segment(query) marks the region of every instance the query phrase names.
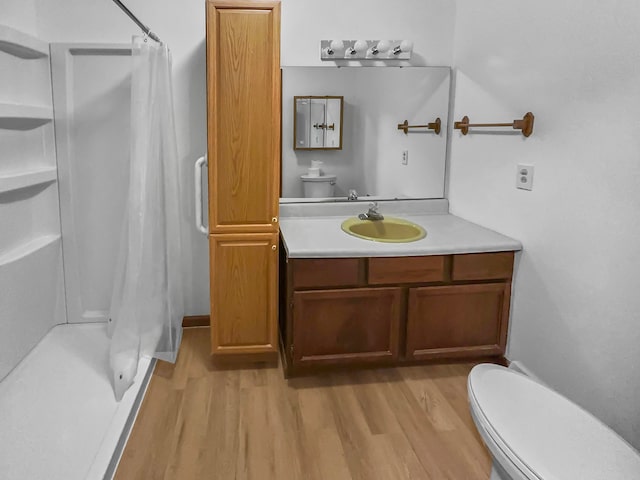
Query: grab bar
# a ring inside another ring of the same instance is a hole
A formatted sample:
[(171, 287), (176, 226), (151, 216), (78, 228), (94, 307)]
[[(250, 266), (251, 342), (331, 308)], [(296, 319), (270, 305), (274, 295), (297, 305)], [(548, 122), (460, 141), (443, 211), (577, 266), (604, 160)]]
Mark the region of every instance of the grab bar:
[(196, 227), (202, 234), (209, 235), (209, 228), (203, 224), (203, 213), (202, 204), (203, 200), (202, 187), (202, 167), (209, 164), (207, 162), (207, 157), (206, 155), (199, 158), (195, 163), (195, 215)]

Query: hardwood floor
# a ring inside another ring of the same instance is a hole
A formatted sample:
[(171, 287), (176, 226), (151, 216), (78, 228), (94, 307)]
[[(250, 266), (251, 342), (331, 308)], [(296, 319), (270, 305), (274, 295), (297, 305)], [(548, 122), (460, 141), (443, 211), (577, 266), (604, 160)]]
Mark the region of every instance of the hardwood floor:
[(116, 480), (155, 479), (254, 479), (258, 480), (311, 479), (341, 480), (432, 479), (472, 480), (489, 478), (490, 457), (474, 427), (467, 405), (466, 378), (473, 363), (403, 367), (329, 374), (285, 380), (281, 368), (259, 366), (249, 369), (225, 369), (212, 365), (209, 356), (209, 328), (185, 329), (179, 358), (175, 365), (159, 361), (116, 474)]

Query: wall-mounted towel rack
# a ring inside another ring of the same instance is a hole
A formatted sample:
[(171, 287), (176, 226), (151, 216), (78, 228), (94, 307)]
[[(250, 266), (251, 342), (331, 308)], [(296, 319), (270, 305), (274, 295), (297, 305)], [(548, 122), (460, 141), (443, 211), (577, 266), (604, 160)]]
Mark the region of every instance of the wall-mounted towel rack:
[(470, 127), (476, 128), (477, 127), (511, 127), (516, 130), (520, 130), (525, 137), (529, 137), (533, 133), (534, 120), (534, 116), (531, 112), (527, 112), (522, 119), (514, 121), (510, 123), (485, 123), (471, 124), (468, 116), (464, 116), (461, 121), (454, 123), (454, 129), (461, 130), (462, 135), (467, 135)]
[(407, 120), (397, 126), (398, 130), (403, 130), (406, 135), (409, 129), (420, 128), (426, 128), (432, 130), (437, 134), (439, 134), (441, 130), (441, 120), (438, 116), (434, 122), (429, 123), (425, 125), (409, 125)]

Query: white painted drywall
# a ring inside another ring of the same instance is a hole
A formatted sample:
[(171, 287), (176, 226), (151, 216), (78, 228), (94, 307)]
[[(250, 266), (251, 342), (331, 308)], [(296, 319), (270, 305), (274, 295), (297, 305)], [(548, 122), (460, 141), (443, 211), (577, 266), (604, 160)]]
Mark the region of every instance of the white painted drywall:
[[(183, 244), (185, 248), (185, 284), (187, 289), (186, 312), (191, 315), (209, 313), (209, 303), (208, 248), (206, 237), (196, 231), (194, 226), (193, 183), (193, 164), (206, 148), (205, 26), (205, 0), (126, 0), (126, 4), (170, 46), (174, 61), (174, 92), (178, 146), (183, 192)], [(414, 42), (412, 65), (447, 65), (451, 64), (454, 5), (447, 0), (402, 0), (391, 3), (380, 0), (366, 0), (317, 2), (313, 0), (283, 0), (282, 5), (282, 65), (319, 65), (319, 40), (326, 38), (411, 38)], [(33, 0), (37, 6), (37, 25), (43, 39), (53, 42), (125, 42), (140, 31), (110, 0)]]
[[(537, 117), (533, 137), (491, 134), (453, 135), (450, 164), (449, 198), (452, 212), (523, 241), (524, 249), (516, 276), (508, 357), (521, 362), (543, 380), (602, 419), (636, 447), (640, 449), (640, 318), (640, 262), (639, 258), (640, 218), (640, 121), (637, 113), (640, 109), (640, 5), (636, 2), (606, 2), (575, 0), (530, 2), (457, 0), (454, 66), (456, 73), (455, 120), (467, 114), (473, 121), (510, 121), (531, 110)], [(517, 162), (536, 166), (532, 192), (515, 188)]]
[[(363, 68), (359, 67), (284, 67), (282, 78), (282, 198), (304, 197), (301, 175), (306, 174), (312, 160), (323, 160), (325, 173), (337, 175), (334, 195), (345, 200), (350, 189), (355, 189), (361, 197), (368, 195), (392, 198), (443, 198), (446, 145), (446, 128), (437, 135), (433, 131), (419, 130), (406, 136), (396, 125), (406, 119), (411, 124), (424, 124), (440, 117), (443, 125), (447, 125), (449, 102), (450, 68), (446, 67)], [(294, 96), (344, 95), (343, 130), (343, 148), (339, 150), (293, 150)], [(402, 151), (409, 153), (408, 165), (402, 165)]]
[(0, 24), (5, 25), (36, 37), (38, 36), (37, 26), (36, 5), (37, 0), (2, 0), (0, 3)]

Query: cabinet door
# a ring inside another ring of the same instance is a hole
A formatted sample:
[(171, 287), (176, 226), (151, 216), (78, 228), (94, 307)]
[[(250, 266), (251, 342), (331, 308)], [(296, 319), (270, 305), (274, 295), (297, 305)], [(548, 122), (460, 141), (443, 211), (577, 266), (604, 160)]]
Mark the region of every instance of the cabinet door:
[(213, 354), (243, 354), (277, 352), (277, 290), (278, 268), (278, 234), (260, 233), (258, 234), (240, 234), (214, 235), (210, 236), (211, 286), (211, 333)]
[(208, 0), (207, 5), (207, 44), (208, 134), (210, 225), (211, 233), (264, 232), (277, 230), (280, 157), (280, 65), (279, 61), (280, 17), (279, 2), (257, 1), (224, 1)]
[(410, 289), (408, 311), (406, 350), (407, 358), (412, 359), (468, 357), (503, 355), (505, 350), (510, 297), (510, 283), (428, 287)]
[(385, 363), (396, 360), (398, 356), (399, 318), (400, 314), (401, 288), (357, 289), (329, 290), (298, 292), (294, 293), (293, 337), (293, 358), (294, 366), (310, 365), (325, 365), (355, 363)]

